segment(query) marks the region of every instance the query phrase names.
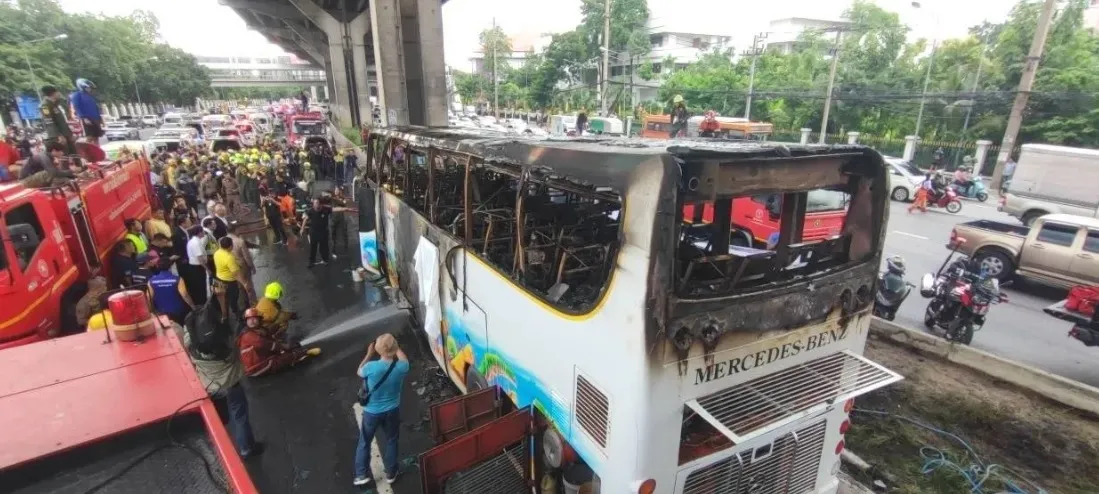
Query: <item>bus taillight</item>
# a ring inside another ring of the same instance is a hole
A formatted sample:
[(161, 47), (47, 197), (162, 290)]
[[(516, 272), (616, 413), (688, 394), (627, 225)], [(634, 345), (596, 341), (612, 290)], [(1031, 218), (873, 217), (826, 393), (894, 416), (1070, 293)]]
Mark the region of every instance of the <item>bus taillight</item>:
[(848, 419), (841, 423), (841, 425), (839, 429), (839, 431), (841, 435), (845, 435), (848, 431), (850, 427), (850, 420)]
[(653, 479), (648, 479), (643, 481), (638, 484), (637, 493), (640, 494), (654, 494), (656, 487), (656, 481)]
[(844, 440), (840, 440), (837, 444), (835, 450), (835, 455), (839, 455), (843, 452), (845, 448), (845, 444)]

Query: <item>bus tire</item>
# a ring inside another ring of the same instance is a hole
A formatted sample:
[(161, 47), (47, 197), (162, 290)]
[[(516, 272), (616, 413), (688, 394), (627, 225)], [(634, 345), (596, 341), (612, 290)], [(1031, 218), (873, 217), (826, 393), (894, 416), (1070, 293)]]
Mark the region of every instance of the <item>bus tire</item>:
[(467, 369), (465, 375), (465, 384), (467, 393), (487, 388), (488, 384), (486, 380), (472, 364)]

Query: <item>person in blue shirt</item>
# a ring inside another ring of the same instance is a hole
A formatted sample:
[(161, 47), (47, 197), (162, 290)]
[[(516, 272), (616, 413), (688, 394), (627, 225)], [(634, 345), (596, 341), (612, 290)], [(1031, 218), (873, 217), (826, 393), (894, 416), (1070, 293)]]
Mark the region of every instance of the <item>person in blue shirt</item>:
[(77, 90), (69, 96), (77, 117), (83, 122), (85, 136), (89, 142), (97, 143), (99, 138), (104, 135), (102, 118), (99, 105), (94, 93), (96, 86), (89, 80), (82, 78), (76, 80)]
[(154, 272), (148, 282), (149, 290), (154, 307), (158, 313), (165, 315), (178, 324), (183, 325), (186, 316), (194, 308), (194, 304), (181, 278), (173, 273), (170, 269), (172, 261), (166, 258), (160, 258), (159, 263), (153, 268)]
[[(386, 481), (391, 483), (398, 477), (397, 452), (400, 413), (399, 408), (403, 382), (410, 368), (408, 358), (398, 345), (393, 335), (387, 333), (381, 335), (370, 345), (357, 373), (363, 379), (369, 394), (369, 399), (363, 410), (362, 418), (354, 464), (355, 474), (353, 482), (354, 486), (365, 486), (373, 481), (369, 466), (370, 451), (375, 432), (380, 428), (385, 436), (385, 444), (382, 453)], [(379, 360), (372, 360), (377, 355)]]

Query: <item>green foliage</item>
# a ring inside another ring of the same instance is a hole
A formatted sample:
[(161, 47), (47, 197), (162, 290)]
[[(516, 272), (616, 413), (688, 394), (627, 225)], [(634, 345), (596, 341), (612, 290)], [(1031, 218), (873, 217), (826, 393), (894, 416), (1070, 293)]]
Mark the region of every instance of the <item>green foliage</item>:
[[(193, 104), (195, 98), (208, 92), (210, 81), (208, 74), (190, 55), (156, 41), (159, 22), (150, 12), (136, 11), (127, 16), (109, 16), (65, 13), (55, 0), (0, 0), (0, 93), (5, 96), (32, 92), (32, 77), (27, 62), (33, 66), (33, 78), (39, 86), (52, 83), (64, 91), (72, 91), (76, 78), (85, 78), (97, 83), (97, 95), (101, 102), (136, 101), (139, 90), (143, 102), (161, 102), (182, 105)], [(24, 42), (65, 33), (68, 38), (30, 43)]]
[(340, 130), (341, 134), (354, 144), (356, 146), (362, 146), (362, 136), (359, 129), (352, 127), (341, 127)]

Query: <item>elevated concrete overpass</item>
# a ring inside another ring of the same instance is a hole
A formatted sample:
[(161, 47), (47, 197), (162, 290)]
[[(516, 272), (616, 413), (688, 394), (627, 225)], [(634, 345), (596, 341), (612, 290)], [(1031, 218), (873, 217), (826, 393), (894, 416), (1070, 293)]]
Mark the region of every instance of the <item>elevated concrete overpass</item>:
[(263, 34), (269, 41), (325, 70), (333, 114), (340, 124), (357, 126), (370, 120), (372, 106), (369, 98), (374, 92), (382, 109), (383, 123), (391, 125), (447, 125), (447, 97), (441, 9), (444, 0), (218, 0), (221, 4), (233, 8), (251, 28)]

